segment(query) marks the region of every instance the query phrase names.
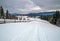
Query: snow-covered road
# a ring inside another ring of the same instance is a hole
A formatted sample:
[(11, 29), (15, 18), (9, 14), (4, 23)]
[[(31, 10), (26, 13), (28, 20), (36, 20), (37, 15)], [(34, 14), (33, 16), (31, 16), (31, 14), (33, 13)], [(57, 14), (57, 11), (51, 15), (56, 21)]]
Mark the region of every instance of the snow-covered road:
[(35, 19), (33, 19), (35, 20), (30, 22), (26, 22), (22, 23), (24, 22), (18, 23), (12, 23), (0, 24), (0, 41), (60, 41), (60, 28), (51, 24), (48, 22), (43, 20)]

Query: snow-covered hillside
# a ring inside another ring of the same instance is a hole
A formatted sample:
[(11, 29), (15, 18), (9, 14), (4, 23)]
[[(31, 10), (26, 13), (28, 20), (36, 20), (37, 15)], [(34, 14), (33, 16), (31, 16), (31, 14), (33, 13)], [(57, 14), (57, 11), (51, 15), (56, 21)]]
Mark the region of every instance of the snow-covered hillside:
[(54, 25), (53, 25), (46, 21), (38, 19), (34, 19), (30, 22), (26, 22), (16, 23), (12, 23), (0, 24), (0, 41), (60, 41), (60, 28)]

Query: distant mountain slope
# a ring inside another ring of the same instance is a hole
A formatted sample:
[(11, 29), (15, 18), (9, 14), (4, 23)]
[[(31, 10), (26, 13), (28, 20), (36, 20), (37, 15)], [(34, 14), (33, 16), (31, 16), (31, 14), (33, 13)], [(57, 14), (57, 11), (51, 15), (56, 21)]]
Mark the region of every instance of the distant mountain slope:
[(46, 15), (51, 15), (56, 13), (54, 12), (38, 12), (40, 13), (35, 13), (23, 14), (12, 13), (11, 15), (18, 16), (35, 16)]

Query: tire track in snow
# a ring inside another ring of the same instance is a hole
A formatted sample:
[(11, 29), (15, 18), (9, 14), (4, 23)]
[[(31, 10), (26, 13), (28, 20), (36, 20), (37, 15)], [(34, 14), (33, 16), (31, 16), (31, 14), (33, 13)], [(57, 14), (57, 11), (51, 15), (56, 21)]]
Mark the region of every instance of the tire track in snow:
[(46, 35), (46, 34), (43, 28), (40, 26), (39, 29), (39, 33), (38, 31), (39, 35), (40, 41), (48, 41)]
[[(10, 41), (15, 41), (17, 39), (19, 40), (16, 41), (20, 40), (21, 41), (23, 41), (23, 37), (22, 39), (23, 35), (26, 39), (24, 41), (29, 38), (26, 38), (30, 36), (28, 35), (33, 31), (34, 27), (29, 28), (31, 29), (27, 28), (22, 32), (20, 32), (22, 33), (17, 35)], [(25, 37), (24, 35), (25, 33)], [(27, 29), (28, 29), (28, 30), (27, 31)]]
[(35, 26), (29, 37), (28, 41), (40, 41), (39, 33), (39, 29), (38, 24), (37, 26), (35, 22)]

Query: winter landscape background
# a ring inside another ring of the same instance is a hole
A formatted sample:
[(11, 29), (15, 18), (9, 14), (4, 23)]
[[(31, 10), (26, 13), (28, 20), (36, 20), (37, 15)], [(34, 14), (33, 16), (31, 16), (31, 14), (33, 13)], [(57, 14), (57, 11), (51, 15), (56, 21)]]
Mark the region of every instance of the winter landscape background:
[(0, 0), (0, 41), (60, 41), (60, 0)]

